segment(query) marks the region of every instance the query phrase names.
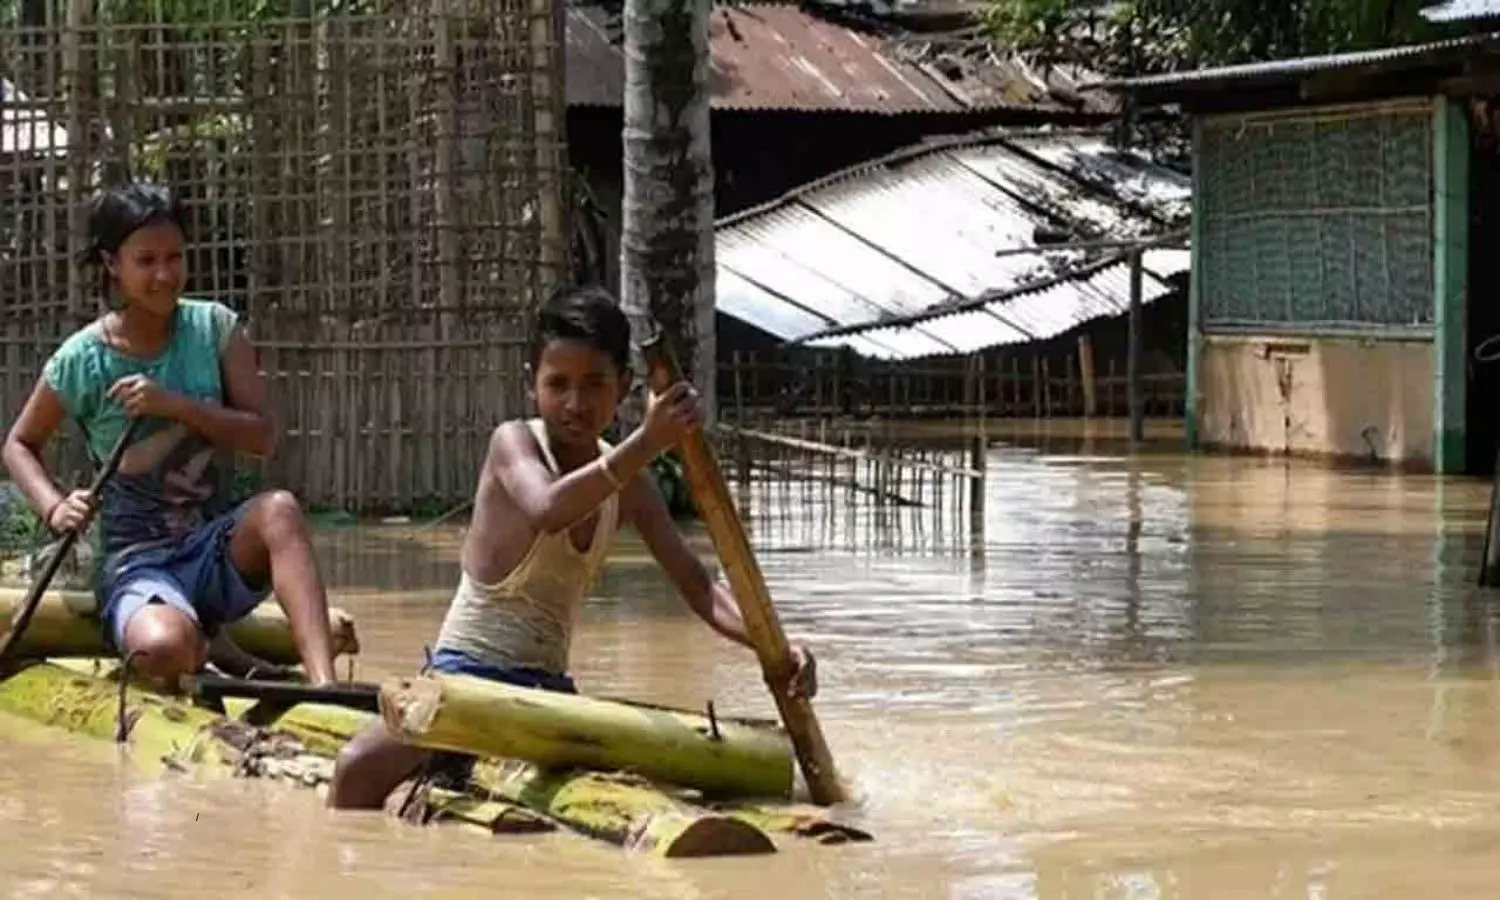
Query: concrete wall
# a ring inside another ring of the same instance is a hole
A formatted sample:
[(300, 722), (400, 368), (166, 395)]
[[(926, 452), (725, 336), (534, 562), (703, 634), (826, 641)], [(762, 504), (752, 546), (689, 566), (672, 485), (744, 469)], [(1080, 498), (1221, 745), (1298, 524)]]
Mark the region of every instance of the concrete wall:
[(1434, 349), (1431, 341), (1411, 341), (1223, 335), (1204, 335), (1198, 374), (1198, 426), (1201, 445), (1212, 448), (1367, 460), (1429, 470), (1433, 462), (1434, 430)]

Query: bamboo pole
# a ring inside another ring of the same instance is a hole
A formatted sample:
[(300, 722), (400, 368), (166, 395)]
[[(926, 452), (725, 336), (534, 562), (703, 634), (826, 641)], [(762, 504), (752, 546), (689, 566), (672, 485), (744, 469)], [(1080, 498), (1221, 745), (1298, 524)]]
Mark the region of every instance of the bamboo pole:
[(1106, 386), (1105, 393), (1105, 415), (1109, 418), (1115, 418), (1118, 407), (1116, 400), (1116, 387), (1117, 383), (1116, 360), (1112, 355), (1107, 361), (1105, 382)]
[[(766, 585), (714, 457), (700, 429), (692, 431), (681, 445), (685, 473), (698, 509), (708, 527), (762, 668), (763, 676), (789, 733), (814, 803), (826, 805), (839, 802), (847, 797), (809, 698), (791, 695), (789, 687), (794, 670), (791, 650), (776, 613)], [(683, 378), (662, 333), (658, 331), (641, 349), (649, 367), (649, 386), (659, 394)]]
[(1052, 380), (1050, 376), (1049, 358), (1044, 355), (1040, 359), (1042, 390), (1042, 403), (1044, 415), (1049, 420), (1053, 414)]
[(1040, 356), (1033, 349), (1032, 362), (1032, 397), (1034, 418), (1039, 419), (1043, 417), (1043, 373)]
[(783, 735), (777, 731), (568, 694), (536, 691), (465, 676), (442, 675), (390, 680), (380, 688), (380, 713), (389, 728), (411, 746), (525, 760), (549, 768), (625, 769), (655, 780), (697, 789), (714, 796), (789, 797), (792, 789), (792, 755)]
[[(837, 456), (855, 459), (876, 458), (880, 454), (873, 448), (867, 433), (865, 449), (859, 449), (819, 443), (756, 430), (736, 428), (720, 423), (715, 430), (731, 433), (775, 446), (791, 449), (798, 449), (829, 456)], [(906, 460), (904, 464), (913, 469), (950, 474), (961, 477), (971, 477), (978, 474), (974, 471), (925, 460)]]
[(1144, 406), (1142, 392), (1140, 365), (1142, 279), (1142, 254), (1136, 251), (1130, 257), (1130, 297), (1128, 323), (1127, 356), (1127, 399), (1130, 421), (1130, 441), (1137, 443), (1144, 438)]
[(1098, 414), (1098, 399), (1095, 372), (1095, 363), (1091, 339), (1088, 335), (1081, 335), (1078, 339), (1078, 356), (1083, 395), (1083, 412), (1085, 417), (1092, 418)]
[(985, 378), (985, 360), (983, 354), (977, 354), (974, 361), (976, 378), (974, 384), (975, 433), (972, 438), (968, 464), (969, 469), (979, 472), (978, 477), (969, 477), (971, 529), (974, 534), (982, 534), (984, 525), (988, 439), (987, 432)]

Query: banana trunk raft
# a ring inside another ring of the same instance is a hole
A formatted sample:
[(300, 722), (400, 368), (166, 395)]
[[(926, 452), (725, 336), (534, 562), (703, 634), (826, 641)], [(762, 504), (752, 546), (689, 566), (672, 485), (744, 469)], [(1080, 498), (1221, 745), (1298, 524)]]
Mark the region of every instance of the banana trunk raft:
[[(831, 821), (828, 810), (782, 800), (789, 791), (791, 766), (784, 734), (769, 726), (623, 702), (571, 697), (560, 704), (551, 694), (493, 687), (469, 678), (393, 679), (380, 690), (384, 717), (416, 742), (476, 753), (480, 758), (463, 790), (422, 783), (404, 784), (391, 795), (390, 812), (419, 824), (456, 823), (503, 835), (565, 830), (666, 858), (774, 853), (777, 837), (832, 843), (870, 839), (863, 831)], [(303, 702), (259, 727), (239, 719), (248, 703), (230, 701), (226, 716), (130, 683), (124, 688), (124, 719), (130, 755), (149, 774), (190, 771), (208, 775), (269, 778), (320, 790), (328, 783), (338, 750), (376, 715), (342, 707)], [(97, 739), (114, 740), (121, 710), (118, 666), (110, 660), (87, 660), (84, 630), (73, 630), (66, 611), (83, 608), (60, 598), (49, 605), (68, 640), (60, 655), (86, 658), (29, 662), (0, 680), (0, 711)], [(273, 610), (264, 610), (236, 636), (274, 659), (292, 651), (289, 631)], [(340, 612), (341, 644), (358, 650), (352, 621)], [(488, 702), (517, 733), (510, 737), (483, 713)], [(666, 774), (697, 785), (647, 780)], [(475, 722), (472, 739), (462, 734), (463, 721)]]
[[(17, 656), (31, 658), (97, 658), (108, 654), (102, 635), (94, 593), (84, 590), (51, 590), (44, 593), (30, 624), (15, 649)], [(268, 662), (280, 665), (297, 665), (300, 660), (286, 616), (277, 603), (268, 599), (248, 616), (228, 626), (228, 634), (243, 650)], [(332, 608), (329, 612), (335, 655), (356, 656), (360, 648), (352, 616), (340, 609)], [(27, 594), (23, 588), (0, 587), (0, 621), (8, 622)]]

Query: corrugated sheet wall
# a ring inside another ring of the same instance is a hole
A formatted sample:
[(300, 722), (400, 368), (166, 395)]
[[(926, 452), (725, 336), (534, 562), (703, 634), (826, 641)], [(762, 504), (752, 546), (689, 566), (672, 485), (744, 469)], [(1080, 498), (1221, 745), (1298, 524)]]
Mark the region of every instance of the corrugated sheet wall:
[(1200, 319), (1206, 328), (1270, 326), (1301, 331), (1431, 327), (1434, 314), (1432, 259), (1432, 109), (1425, 103), (1331, 109), (1290, 115), (1217, 117), (1204, 121), (1197, 157), (1203, 187), (1198, 202), (1202, 220)]

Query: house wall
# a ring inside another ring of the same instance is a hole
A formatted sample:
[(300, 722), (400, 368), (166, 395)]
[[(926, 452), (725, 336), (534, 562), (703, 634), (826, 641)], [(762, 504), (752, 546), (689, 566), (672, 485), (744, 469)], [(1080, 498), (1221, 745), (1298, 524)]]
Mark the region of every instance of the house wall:
[(1437, 187), (1449, 183), (1451, 120), (1443, 103), (1422, 99), (1206, 117), (1195, 122), (1194, 273), (1190, 305), (1188, 434), (1200, 446), (1262, 452), (1327, 455), (1447, 470), (1453, 436), (1451, 376), (1453, 334), (1462, 326), (1437, 299), (1452, 292), (1453, 221)]
[(1300, 338), (1281, 335), (1205, 335), (1199, 367), (1199, 440), (1205, 448), (1326, 457), (1384, 463), (1425, 470), (1433, 465), (1435, 351), (1432, 342), (1342, 338)]

